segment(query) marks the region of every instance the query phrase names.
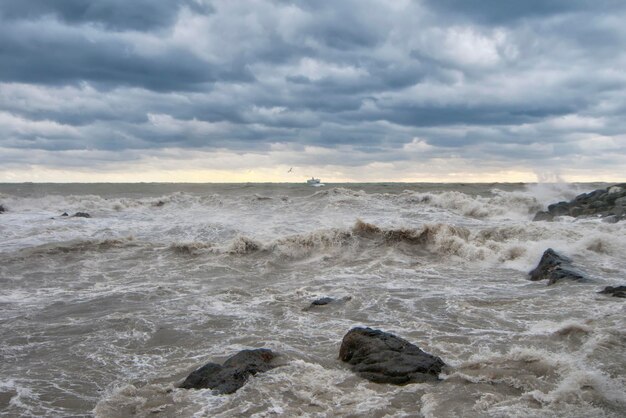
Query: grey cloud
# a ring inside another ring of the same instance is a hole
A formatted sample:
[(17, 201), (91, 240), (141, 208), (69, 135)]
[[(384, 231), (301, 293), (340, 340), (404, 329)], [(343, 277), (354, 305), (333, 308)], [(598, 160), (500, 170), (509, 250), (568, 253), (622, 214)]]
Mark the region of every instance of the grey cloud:
[(104, 87), (119, 85), (138, 86), (155, 90), (187, 90), (200, 84), (214, 82), (218, 80), (251, 81), (253, 77), (244, 65), (223, 66), (213, 65), (200, 59), (188, 51), (169, 48), (155, 56), (149, 56), (138, 51), (132, 46), (119, 39), (111, 38), (92, 40), (82, 36), (75, 31), (58, 30), (46, 27), (45, 23), (39, 26), (27, 25), (3, 25), (0, 30), (0, 80), (27, 83), (68, 84), (86, 81), (103, 84)]
[(174, 22), (181, 7), (187, 7), (198, 13), (209, 13), (213, 10), (209, 5), (190, 0), (161, 0), (157, 1), (147, 0), (100, 0), (96, 1), (80, 0), (3, 0), (0, 10), (0, 16), (7, 20), (31, 20), (49, 16), (57, 18), (69, 24), (97, 23), (114, 30), (151, 30), (169, 26)]
[(425, 4), (432, 9), (446, 15), (451, 15), (458, 18), (469, 18), (482, 23), (497, 24), (505, 24), (524, 19), (537, 19), (549, 17), (554, 15), (581, 11), (598, 10), (604, 11), (617, 8), (624, 8), (624, 3), (620, 0), (537, 0), (515, 1), (485, 0), (424, 0)]

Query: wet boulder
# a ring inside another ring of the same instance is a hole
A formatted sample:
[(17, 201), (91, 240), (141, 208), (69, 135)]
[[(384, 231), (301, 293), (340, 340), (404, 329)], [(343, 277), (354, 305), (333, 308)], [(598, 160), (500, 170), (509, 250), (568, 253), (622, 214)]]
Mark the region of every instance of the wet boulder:
[(64, 217), (65, 217), (69, 216), (67, 212), (65, 212), (59, 216)]
[(548, 206), (548, 212), (554, 216), (560, 216), (567, 215), (569, 212), (569, 206), (567, 202), (563, 201), (562, 201), (555, 204), (552, 204)]
[(277, 357), (276, 353), (268, 349), (252, 349), (250, 350), (243, 350), (227, 359), (222, 365), (215, 363), (209, 363), (192, 372), (179, 387), (186, 389), (212, 389), (219, 394), (230, 394), (235, 392), (245, 384), (249, 376), (268, 371), (276, 366), (273, 361)]
[(80, 217), (87, 218), (91, 218), (91, 215), (85, 212), (77, 212), (72, 216), (75, 217)]
[(2, 213), (6, 211), (6, 210), (3, 205), (0, 205), (0, 213)]
[(543, 254), (539, 263), (536, 268), (529, 272), (530, 280), (533, 281), (548, 280), (548, 285), (551, 285), (563, 279), (576, 280), (583, 280), (584, 276), (572, 267), (570, 259), (555, 252), (553, 249), (549, 248)]
[(324, 306), (331, 305), (335, 306), (340, 305), (352, 299), (352, 296), (346, 296), (341, 298), (325, 297), (320, 298), (313, 301), (311, 303), (308, 307), (304, 308), (303, 311), (307, 311), (319, 307)]
[(606, 294), (610, 295), (614, 297), (626, 298), (626, 285), (621, 285), (623, 286), (615, 286), (617, 287), (608, 286), (604, 289), (598, 293), (602, 294)]
[(425, 352), (415, 345), (403, 339), (386, 332), (369, 328), (356, 327), (350, 330), (344, 337), (340, 349), (339, 358), (343, 361), (353, 365), (353, 371), (362, 377), (376, 383), (387, 383), (399, 385), (436, 381), (445, 364), (440, 358)]

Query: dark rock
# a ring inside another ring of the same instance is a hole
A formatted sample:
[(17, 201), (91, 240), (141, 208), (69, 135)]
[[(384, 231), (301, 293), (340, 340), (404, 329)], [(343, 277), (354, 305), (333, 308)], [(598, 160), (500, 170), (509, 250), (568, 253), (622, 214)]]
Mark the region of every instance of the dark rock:
[(235, 392), (245, 384), (249, 376), (268, 371), (276, 366), (272, 362), (278, 355), (269, 349), (253, 349), (251, 350), (243, 350), (228, 359), (221, 365), (214, 363), (209, 363), (192, 372), (179, 387), (186, 389), (212, 389), (219, 394), (230, 394)]
[(556, 203), (558, 204), (553, 204), (548, 206), (548, 212), (555, 216), (560, 216), (567, 215), (569, 212), (568, 203), (563, 201), (561, 202)]
[(161, 207), (165, 205), (165, 202), (161, 200), (158, 201), (153, 204), (153, 206), (157, 207)]
[(546, 211), (539, 211), (541, 212), (537, 212), (533, 219), (533, 221), (551, 221), (554, 219), (554, 215)]
[(583, 202), (588, 199), (588, 195), (586, 192), (575, 197), (574, 202), (584, 203)]
[(569, 216), (576, 217), (580, 216), (583, 212), (583, 208), (582, 208), (579, 206), (575, 206), (570, 208), (569, 209), (569, 213), (568, 211)]
[(311, 304), (312, 305), (317, 306), (326, 305), (334, 301), (335, 301), (335, 299), (330, 297), (324, 297), (313, 301)]
[(77, 212), (72, 216), (75, 217), (80, 217), (89, 218), (91, 217), (88, 213), (84, 212)]
[(336, 305), (347, 302), (348, 301), (352, 299), (352, 297), (350, 296), (346, 296), (339, 299), (334, 298), (330, 297), (323, 297), (315, 300), (307, 307), (302, 310), (307, 311), (311, 309), (319, 306), (323, 306), (331, 304)]
[(620, 195), (619, 193), (607, 193), (601, 197), (601, 200), (605, 202), (608, 206), (612, 206), (615, 205), (615, 201), (618, 200), (618, 199)]
[(562, 279), (579, 280), (585, 279), (582, 275), (574, 270), (571, 265), (571, 260), (568, 258), (560, 255), (550, 248), (543, 253), (543, 254), (538, 266), (529, 273), (531, 281), (548, 280), (548, 285), (551, 285)]
[(600, 197), (608, 192), (608, 189), (599, 189), (594, 191), (593, 191), (588, 194), (588, 199), (592, 200), (600, 198)]
[(6, 211), (6, 210), (3, 205), (0, 205), (0, 213), (2, 213)]
[(606, 286), (608, 287), (597, 293), (604, 294), (609, 294), (613, 296), (614, 297), (626, 298), (626, 286), (618, 286), (614, 287), (610, 286)]
[(411, 383), (418, 383), (438, 380), (438, 376), (445, 364), (440, 358), (424, 352), (418, 347), (403, 339), (382, 331), (369, 328), (362, 328), (358, 327), (352, 329), (344, 336), (340, 350), (339, 356), (341, 360), (354, 366), (353, 370), (362, 377), (376, 383), (388, 383), (400, 385)]
[(60, 216), (65, 217), (69, 216), (67, 212), (65, 212)]
[(603, 210), (607, 209), (608, 207), (608, 203), (602, 200), (596, 200), (592, 202), (589, 205), (590, 208), (598, 210), (598, 209)]

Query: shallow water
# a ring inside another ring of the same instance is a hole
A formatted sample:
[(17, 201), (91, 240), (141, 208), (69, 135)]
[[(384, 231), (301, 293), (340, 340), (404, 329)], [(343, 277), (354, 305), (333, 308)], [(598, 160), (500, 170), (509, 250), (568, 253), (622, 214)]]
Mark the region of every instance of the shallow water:
[[(442, 184), (341, 184), (315, 188), (304, 185), (251, 184), (225, 185), (165, 184), (39, 185), (0, 185), (0, 202), (8, 211), (0, 215), (0, 414), (8, 416), (30, 415), (122, 417), (127, 416), (209, 416), (528, 417), (620, 417), (626, 413), (626, 328), (624, 300), (595, 293), (605, 286), (623, 284), (626, 271), (626, 224), (566, 218), (556, 222), (530, 222), (535, 212), (549, 204), (604, 185)], [(370, 383), (354, 375), (337, 357), (342, 336), (353, 326), (368, 326), (395, 333), (442, 359), (450, 366), (437, 383), (394, 386)], [(209, 361), (222, 361), (242, 348), (267, 347), (282, 353), (281, 367), (255, 377), (234, 395), (216, 396), (207, 391), (189, 391), (175, 388), (191, 370)], [(548, 246), (570, 257), (590, 281), (553, 285), (527, 281), (527, 274)], [(352, 296), (345, 304), (302, 311), (314, 298)], [(59, 217), (60, 213), (90, 212), (91, 218)]]

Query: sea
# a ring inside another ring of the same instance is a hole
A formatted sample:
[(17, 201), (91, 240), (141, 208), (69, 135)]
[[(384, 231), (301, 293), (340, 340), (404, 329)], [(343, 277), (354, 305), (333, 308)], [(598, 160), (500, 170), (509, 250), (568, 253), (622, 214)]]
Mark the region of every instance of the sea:
[[(626, 417), (626, 300), (597, 293), (605, 287), (626, 284), (626, 222), (606, 223), (600, 219), (562, 217), (553, 222), (532, 222), (534, 214), (548, 205), (610, 184), (441, 184), (423, 183), (327, 184), (319, 188), (301, 184), (0, 184), (0, 247), (0, 416), (13, 417), (522, 417)], [(402, 386), (371, 383), (355, 374), (337, 358), (342, 337), (356, 325), (390, 332), (443, 359), (448, 366), (436, 381)], [(280, 353), (280, 367), (250, 378), (245, 386), (230, 396), (177, 387), (190, 372), (208, 362), (220, 362), (242, 349), (264, 347)], [(527, 279), (548, 247), (569, 258), (588, 280), (551, 285)], [(342, 303), (306, 309), (319, 297), (352, 298)], [(89, 213), (90, 218), (71, 216), (78, 212)]]

